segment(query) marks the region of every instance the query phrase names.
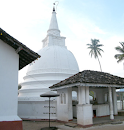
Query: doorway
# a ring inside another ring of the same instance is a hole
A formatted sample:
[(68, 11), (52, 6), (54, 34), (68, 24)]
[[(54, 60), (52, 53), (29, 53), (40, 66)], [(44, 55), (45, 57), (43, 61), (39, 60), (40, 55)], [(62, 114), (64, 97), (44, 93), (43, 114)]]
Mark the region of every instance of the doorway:
[(77, 103), (78, 105), (77, 96), (77, 91), (72, 91), (72, 108), (73, 114), (72, 112), (73, 118), (73, 119), (77, 119)]

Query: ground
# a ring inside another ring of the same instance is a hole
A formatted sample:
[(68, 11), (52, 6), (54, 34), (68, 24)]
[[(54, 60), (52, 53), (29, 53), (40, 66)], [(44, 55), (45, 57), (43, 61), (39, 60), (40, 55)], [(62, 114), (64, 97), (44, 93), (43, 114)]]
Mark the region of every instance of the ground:
[[(88, 128), (84, 128), (77, 126), (73, 128), (74, 127), (65, 126), (65, 123), (59, 122), (53, 121), (55, 122), (51, 121), (53, 122), (50, 122), (50, 125), (55, 127), (55, 126), (59, 128), (58, 130), (124, 130), (124, 121), (118, 122), (118, 123), (102, 124), (103, 125), (99, 124), (98, 124)], [(49, 126), (49, 122), (45, 121), (23, 121), (23, 130), (40, 130), (42, 128), (47, 127)]]

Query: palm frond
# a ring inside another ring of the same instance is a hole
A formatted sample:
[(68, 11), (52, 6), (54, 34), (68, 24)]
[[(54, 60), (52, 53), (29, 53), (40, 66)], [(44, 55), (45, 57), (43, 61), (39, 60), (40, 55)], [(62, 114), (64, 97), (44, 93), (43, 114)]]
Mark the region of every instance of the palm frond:
[(92, 44), (87, 44), (88, 46), (92, 46)]
[(99, 50), (97, 52), (102, 58), (102, 56)]
[(101, 48), (98, 48), (98, 50), (104, 52)]
[(122, 46), (124, 49), (124, 42), (119, 42)]
[(98, 55), (97, 51), (94, 51), (94, 57), (97, 58), (98, 56)]
[(90, 50), (89, 55), (91, 55), (92, 58), (93, 52), (94, 54), (93, 50)]
[(94, 47), (88, 47), (88, 49), (92, 49)]
[(119, 46), (115, 47), (115, 49), (121, 53), (124, 53), (124, 48), (122, 48)]
[(105, 46), (104, 45), (100, 44), (97, 44), (97, 47)]
[(116, 53), (115, 58), (119, 60), (117, 60), (118, 63), (124, 60), (124, 54), (117, 54)]
[(118, 63), (122, 61), (123, 59), (124, 61), (124, 42), (119, 42), (121, 46), (119, 46), (115, 47), (116, 50), (122, 54), (117, 54), (114, 56), (117, 60)]

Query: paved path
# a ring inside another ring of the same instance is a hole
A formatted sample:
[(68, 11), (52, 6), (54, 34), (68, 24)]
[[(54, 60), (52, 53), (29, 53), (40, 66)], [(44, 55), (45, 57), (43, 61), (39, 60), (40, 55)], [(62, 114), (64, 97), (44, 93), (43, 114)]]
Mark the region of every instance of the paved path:
[(64, 126), (65, 125), (59, 126), (60, 130), (124, 130), (124, 124), (119, 124), (121, 125), (107, 125), (95, 126), (87, 128), (78, 128), (80, 127), (76, 128), (72, 128)]
[[(63, 123), (57, 122), (51, 122), (51, 126), (56, 126), (60, 129), (58, 130), (124, 130), (124, 122), (123, 120), (122, 124), (112, 124), (102, 125), (98, 125), (87, 128), (82, 128), (78, 126), (74, 128), (67, 126), (66, 127)], [(23, 121), (23, 130), (39, 130), (44, 127), (48, 127), (49, 123), (48, 125), (48, 122), (43, 122), (39, 121), (33, 122), (35, 121)]]

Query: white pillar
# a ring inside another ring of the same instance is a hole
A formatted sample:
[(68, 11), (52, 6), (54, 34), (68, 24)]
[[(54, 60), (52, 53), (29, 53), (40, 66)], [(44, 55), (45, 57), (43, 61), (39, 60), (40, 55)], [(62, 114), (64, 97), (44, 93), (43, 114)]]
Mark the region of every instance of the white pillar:
[(112, 98), (112, 94), (111, 87), (109, 87), (109, 98), (110, 110), (110, 119), (114, 119), (113, 112), (113, 107)]
[(73, 114), (72, 105), (72, 87), (71, 87), (67, 89), (67, 104), (68, 108), (67, 106), (68, 110), (67, 108), (68, 117), (68, 121), (73, 119), (73, 117), (72, 112)]
[[(89, 88), (87, 90), (85, 86), (79, 86), (78, 89), (79, 104), (77, 106), (77, 124), (84, 126), (92, 125), (93, 124), (92, 113), (92, 105), (90, 104), (86, 104), (86, 99), (89, 99), (87, 97), (89, 97), (88, 91), (89, 92), (88, 90)], [(86, 92), (88, 96), (86, 97)]]
[(78, 86), (78, 104), (81, 104), (81, 88), (82, 87)]
[(79, 86), (77, 89), (77, 99), (79, 105)]
[(86, 96), (86, 104), (89, 104), (89, 86), (86, 86), (86, 92), (85, 90)]
[(79, 86), (78, 89), (78, 95), (79, 103), (77, 104), (86, 104), (85, 97), (85, 87), (83, 86)]
[(86, 104), (86, 99), (84, 98), (86, 98), (85, 94), (86, 96), (85, 91), (85, 86), (81, 86), (81, 92), (82, 104)]
[(118, 114), (117, 109), (117, 101), (116, 88), (111, 89), (114, 90), (111, 92), (113, 92), (112, 96), (113, 94), (113, 102), (114, 114), (117, 115)]

